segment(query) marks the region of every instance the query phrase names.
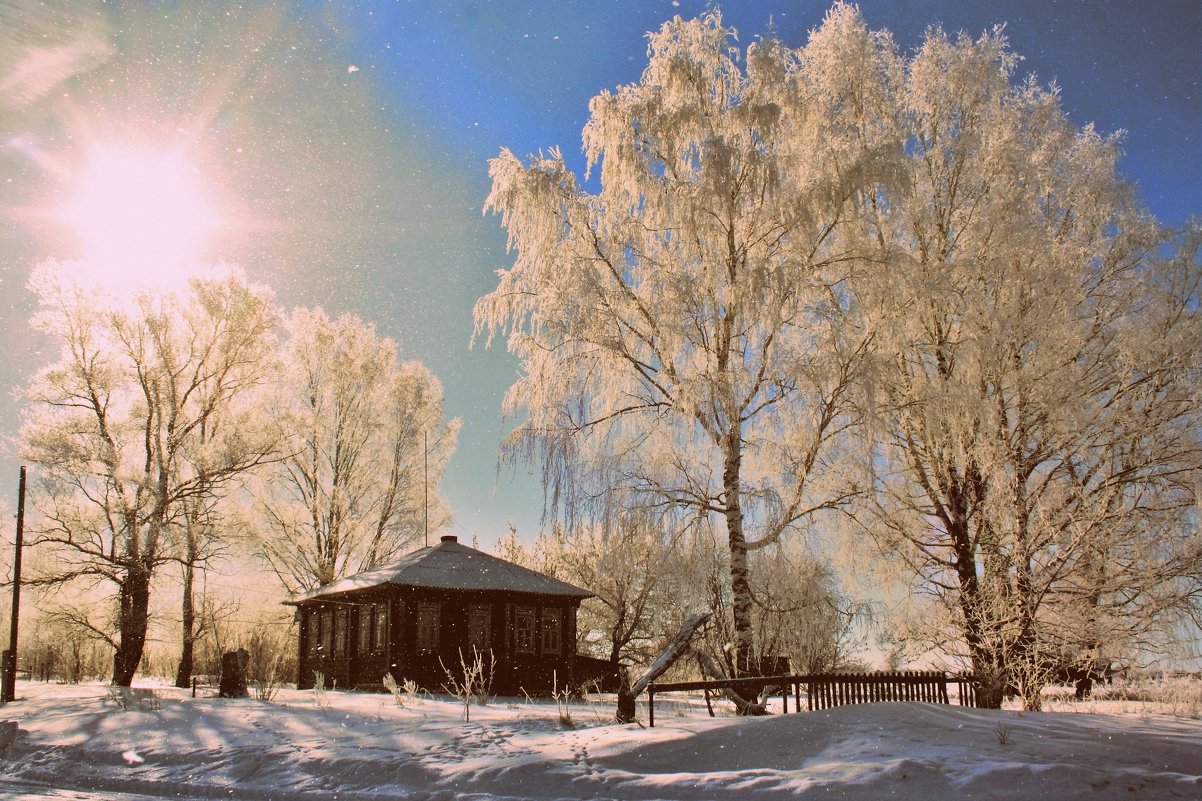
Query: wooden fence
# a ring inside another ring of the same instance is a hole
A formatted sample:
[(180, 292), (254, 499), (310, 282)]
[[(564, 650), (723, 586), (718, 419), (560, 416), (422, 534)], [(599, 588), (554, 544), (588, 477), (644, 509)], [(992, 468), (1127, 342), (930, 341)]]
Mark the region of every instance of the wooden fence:
[(960, 705), (975, 706), (975, 694), (970, 676), (951, 676), (941, 671), (896, 671), (889, 672), (821, 674), (740, 678), (724, 680), (665, 683), (653, 683), (647, 687), (648, 697), (649, 725), (654, 727), (654, 699), (656, 694), (701, 690), (706, 692), (707, 702), (711, 691), (731, 690), (745, 696), (766, 693), (766, 699), (780, 695), (785, 713), (789, 712), (789, 695), (794, 696), (794, 711), (802, 711), (802, 695), (804, 690), (806, 710), (813, 711), (848, 704), (899, 701), (949, 704), (948, 682), (958, 684), (958, 700)]
[(890, 701), (940, 703), (949, 704), (946, 673), (940, 672), (907, 672), (896, 672), (831, 674), (803, 677), (806, 681), (797, 683), (798, 690), (805, 684), (809, 710), (824, 709), (842, 705)]

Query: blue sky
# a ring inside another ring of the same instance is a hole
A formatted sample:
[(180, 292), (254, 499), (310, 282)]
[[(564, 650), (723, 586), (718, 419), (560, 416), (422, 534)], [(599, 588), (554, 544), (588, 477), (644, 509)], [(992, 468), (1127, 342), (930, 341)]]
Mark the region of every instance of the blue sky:
[[(487, 162), (504, 146), (521, 155), (559, 145), (571, 164), (583, 168), (579, 136), (595, 93), (637, 80), (645, 64), (646, 33), (674, 15), (697, 16), (706, 2), (320, 2), (289, 4), (32, 2), (0, 0), (0, 339), (7, 355), (0, 366), (0, 434), (16, 435), (19, 402), (7, 393), (46, 357), (27, 326), (32, 303), (24, 287), (31, 266), (46, 258), (71, 256), (69, 242), (36, 212), (58, 198), (87, 138), (186, 139), (231, 206), (255, 224), (216, 241), (212, 255), (242, 264), (252, 279), (272, 285), (285, 305), (322, 305), (330, 313), (355, 312), (400, 343), (404, 356), (424, 360), (445, 384), (449, 413), (465, 418), (459, 449), (448, 470), (444, 491), (457, 515), (456, 532), (490, 545), (512, 520), (525, 535), (538, 529), (542, 495), (531, 470), (497, 471), (496, 447), (507, 426), (498, 409), (517, 366), (501, 347), (469, 349), (472, 307), (507, 261), (500, 221), (480, 213), (488, 189)], [(914, 48), (928, 24), (977, 34), (1003, 21), (1024, 73), (1061, 86), (1063, 105), (1075, 122), (1128, 133), (1121, 167), (1157, 218), (1174, 225), (1202, 210), (1202, 5), (1194, 0), (1122, 1), (866, 0), (859, 4), (871, 28), (889, 28), (902, 49)], [(772, 24), (783, 40), (798, 47), (830, 6), (824, 2), (723, 2), (723, 15), (745, 44)], [(0, 463), (0, 493), (13, 500), (18, 462), (11, 449)], [(62, 73), (39, 83), (20, 71), (33, 53)]]

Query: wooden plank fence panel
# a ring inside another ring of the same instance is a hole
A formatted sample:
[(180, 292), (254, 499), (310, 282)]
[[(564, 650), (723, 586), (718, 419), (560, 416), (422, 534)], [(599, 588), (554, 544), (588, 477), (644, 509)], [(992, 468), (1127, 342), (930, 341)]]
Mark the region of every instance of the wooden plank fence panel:
[(648, 686), (649, 718), (654, 726), (654, 696), (664, 692), (700, 690), (708, 691), (724, 689), (752, 691), (756, 693), (780, 691), (784, 710), (788, 713), (788, 698), (792, 687), (795, 713), (803, 710), (801, 695), (804, 687), (806, 697), (805, 710), (817, 711), (849, 704), (903, 701), (950, 704), (948, 682), (956, 682), (959, 705), (975, 706), (976, 696), (973, 676), (951, 676), (941, 671), (894, 671), (869, 673), (810, 674), (790, 676), (748, 677), (736, 679), (652, 684)]

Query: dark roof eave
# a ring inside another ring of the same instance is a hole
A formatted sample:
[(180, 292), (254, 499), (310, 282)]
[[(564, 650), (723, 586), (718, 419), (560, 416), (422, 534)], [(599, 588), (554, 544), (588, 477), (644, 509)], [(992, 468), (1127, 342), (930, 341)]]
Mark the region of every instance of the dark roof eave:
[(581, 601), (597, 597), (595, 593), (583, 589), (579, 594), (552, 593), (524, 590), (493, 588), (459, 588), (437, 587), (389, 582), (385, 582), (374, 586), (323, 594), (318, 591), (300, 597), (281, 601), (283, 605), (298, 607), (311, 603), (334, 602), (332, 603), (346, 602), (358, 596), (377, 591), (388, 589), (400, 589), (423, 590), (433, 592), (477, 593), (494, 593), (545, 598), (551, 598)]
[(388, 587), (408, 587), (413, 589), (448, 592), (496, 592), (522, 595), (573, 599), (578, 602), (596, 595), (590, 591), (485, 553), (461, 545), (452, 539), (414, 551), (399, 559), (332, 582), (328, 585), (284, 602), (292, 606), (318, 601), (332, 601)]

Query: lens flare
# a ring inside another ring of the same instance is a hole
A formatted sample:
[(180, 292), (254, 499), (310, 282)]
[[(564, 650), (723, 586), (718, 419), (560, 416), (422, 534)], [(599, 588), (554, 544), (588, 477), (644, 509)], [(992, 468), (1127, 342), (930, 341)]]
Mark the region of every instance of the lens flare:
[(179, 277), (200, 261), (209, 239), (220, 223), (205, 194), (202, 177), (181, 152), (160, 153), (118, 148), (103, 148), (95, 150), (78, 176), (60, 216), (75, 231), (84, 259), (95, 272), (95, 278), (116, 288), (125, 283), (141, 285), (168, 282)]

